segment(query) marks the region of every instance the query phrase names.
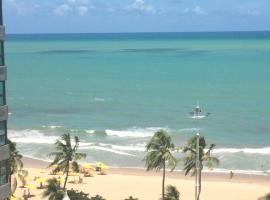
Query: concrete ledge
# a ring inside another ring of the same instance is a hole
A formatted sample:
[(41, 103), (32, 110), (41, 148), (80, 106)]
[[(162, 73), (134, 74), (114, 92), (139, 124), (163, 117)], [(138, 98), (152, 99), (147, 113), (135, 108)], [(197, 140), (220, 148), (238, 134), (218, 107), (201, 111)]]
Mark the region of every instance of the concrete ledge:
[(10, 151), (9, 146), (7, 143), (6, 145), (0, 146), (0, 161), (7, 160), (8, 159), (10, 155)]
[(5, 27), (0, 25), (0, 41), (1, 41), (5, 40)]
[(5, 66), (0, 66), (0, 81), (5, 81), (7, 78), (7, 67)]
[(8, 119), (8, 106), (6, 105), (2, 106), (0, 108), (0, 121), (4, 121)]
[(10, 184), (9, 183), (1, 186), (0, 187), (0, 200), (4, 200), (8, 198), (10, 195)]

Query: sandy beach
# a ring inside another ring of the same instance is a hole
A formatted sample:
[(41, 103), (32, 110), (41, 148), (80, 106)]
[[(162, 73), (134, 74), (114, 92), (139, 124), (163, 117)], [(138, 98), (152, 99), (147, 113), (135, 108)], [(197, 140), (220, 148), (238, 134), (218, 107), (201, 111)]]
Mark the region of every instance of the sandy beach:
[[(68, 188), (71, 188), (83, 191), (90, 194), (90, 196), (101, 195), (108, 200), (123, 200), (131, 195), (140, 199), (141, 200), (156, 200), (160, 198), (161, 188), (161, 173), (150, 172), (140, 169), (112, 168), (107, 171), (107, 175), (93, 175), (95, 177), (83, 178), (83, 184), (75, 184), (72, 182), (78, 180), (78, 177), (70, 177), (68, 183)], [(202, 190), (201, 200), (255, 200), (267, 193), (270, 192), (270, 177), (268, 176), (251, 175), (235, 174), (234, 179), (229, 179), (229, 174), (215, 173), (203, 173)], [(170, 184), (177, 187), (181, 194), (181, 199), (188, 200), (194, 199), (194, 177), (186, 177), (180, 172), (167, 172), (166, 185)], [(52, 177), (46, 169), (47, 162), (37, 160), (29, 158), (24, 158), (25, 167), (29, 172), (29, 176), (34, 177), (40, 176), (47, 177)], [(30, 190), (32, 195), (36, 195), (30, 199), (36, 200), (43, 199), (41, 195), (43, 190), (39, 189)], [(15, 195), (19, 197), (22, 195), (24, 189), (18, 188)], [(33, 180), (31, 183), (37, 185)]]

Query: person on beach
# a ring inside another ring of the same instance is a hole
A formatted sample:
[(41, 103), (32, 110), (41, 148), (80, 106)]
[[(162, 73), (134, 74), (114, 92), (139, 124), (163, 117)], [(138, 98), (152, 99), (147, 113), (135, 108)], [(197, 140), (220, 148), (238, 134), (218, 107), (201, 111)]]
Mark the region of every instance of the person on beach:
[(24, 190), (23, 195), (23, 200), (28, 200), (28, 195), (26, 194), (26, 190)]
[(230, 179), (232, 179), (234, 175), (234, 174), (231, 170), (230, 172)]

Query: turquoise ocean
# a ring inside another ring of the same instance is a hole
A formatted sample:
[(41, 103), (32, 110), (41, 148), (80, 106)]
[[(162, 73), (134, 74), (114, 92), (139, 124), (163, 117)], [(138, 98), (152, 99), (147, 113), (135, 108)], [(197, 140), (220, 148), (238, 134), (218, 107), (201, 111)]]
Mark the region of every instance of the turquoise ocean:
[[(48, 160), (47, 154), (53, 150), (53, 144), (61, 134), (69, 132), (81, 138), (81, 151), (88, 153), (86, 161), (92, 162), (101, 161), (113, 166), (128, 167), (144, 167), (143, 157), (146, 143), (156, 130), (165, 129), (172, 137), (176, 145), (183, 146), (189, 138), (198, 132), (206, 138), (208, 144), (215, 143), (217, 149), (213, 152), (221, 161), (218, 171), (231, 170), (247, 173), (266, 173), (270, 171), (270, 32), (221, 32), (219, 33), (148, 33), (104, 34), (66, 34), (8, 35), (5, 48), (8, 73), (7, 91), (9, 108), (8, 134), (10, 139), (17, 143), (19, 150), (25, 155), (39, 159)], [(190, 119), (189, 113), (196, 105), (198, 100), (203, 111), (211, 113), (209, 117), (199, 120)]]

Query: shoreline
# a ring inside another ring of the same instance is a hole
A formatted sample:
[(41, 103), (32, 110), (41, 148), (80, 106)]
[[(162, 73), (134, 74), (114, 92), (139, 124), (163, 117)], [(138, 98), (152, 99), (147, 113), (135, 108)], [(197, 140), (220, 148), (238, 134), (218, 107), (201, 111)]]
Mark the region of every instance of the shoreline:
[[(100, 195), (107, 200), (122, 200), (132, 196), (137, 198), (140, 200), (155, 200), (160, 199), (161, 195), (162, 172), (149, 171), (148, 173), (145, 169), (123, 168), (119, 168), (110, 168), (106, 171), (106, 175), (101, 175), (98, 173), (94, 173), (92, 177), (87, 177), (81, 176), (82, 183), (78, 183), (79, 177), (77, 176), (69, 176), (67, 184), (67, 188), (85, 192), (91, 197), (98, 195)], [(248, 175), (236, 174), (233, 179), (229, 179), (229, 173), (202, 173), (202, 187), (201, 200), (256, 200), (270, 192), (270, 176)], [(194, 199), (195, 177), (188, 176), (184, 176), (183, 172), (176, 171), (171, 173), (167, 172), (166, 176), (165, 185), (173, 185), (179, 190), (181, 199), (188, 200)], [(40, 185), (35, 181), (34, 182), (35, 177), (44, 177), (45, 179), (64, 177), (60, 175), (49, 175), (50, 170), (47, 167), (49, 162), (25, 157), (23, 159), (25, 168), (29, 173), (29, 181), (26, 182), (37, 187)], [(32, 200), (46, 200), (43, 196), (44, 189), (31, 189)], [(26, 190), (26, 188), (18, 187), (15, 194), (16, 197), (21, 197)]]
[[(229, 178), (230, 174), (229, 173), (221, 172), (202, 172), (202, 180), (205, 181), (215, 182), (216, 181), (240, 183), (258, 184), (268, 186), (270, 186), (270, 175), (263, 175), (249, 174), (235, 173), (232, 179)], [(109, 174), (123, 175), (142, 176), (162, 176), (162, 172), (150, 171), (145, 171), (147, 170), (142, 168), (124, 167), (111, 167), (108, 171)], [(37, 159), (28, 157), (26, 156), (27, 157), (23, 157), (23, 161), (25, 169), (26, 168), (43, 169), (47, 168), (50, 162)], [(194, 177), (193, 177), (189, 175), (185, 176), (183, 171), (175, 171), (171, 172), (167, 171), (166, 177), (173, 179), (194, 180)]]

